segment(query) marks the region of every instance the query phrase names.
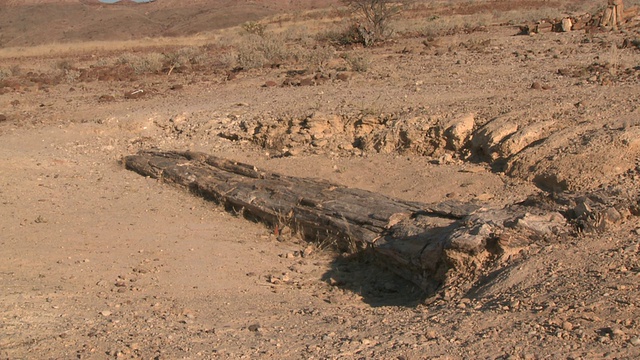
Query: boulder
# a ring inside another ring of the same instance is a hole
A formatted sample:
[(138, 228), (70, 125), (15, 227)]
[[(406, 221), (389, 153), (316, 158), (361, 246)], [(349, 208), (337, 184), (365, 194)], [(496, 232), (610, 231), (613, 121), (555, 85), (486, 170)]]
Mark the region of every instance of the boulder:
[(448, 148), (455, 151), (459, 150), (467, 143), (475, 125), (475, 121), (474, 114), (470, 113), (455, 118), (445, 123), (444, 127), (444, 133)]
[(519, 128), (518, 124), (507, 117), (500, 118), (497, 118), (486, 124), (475, 132), (472, 137), (471, 142), (473, 149), (493, 158), (495, 157), (496, 146), (499, 144), (509, 136), (515, 133)]
[(546, 121), (544, 122), (534, 123), (518, 131), (500, 144), (497, 148), (497, 153), (500, 157), (505, 158), (509, 157), (518, 153), (528, 146), (546, 137), (554, 127), (555, 121)]

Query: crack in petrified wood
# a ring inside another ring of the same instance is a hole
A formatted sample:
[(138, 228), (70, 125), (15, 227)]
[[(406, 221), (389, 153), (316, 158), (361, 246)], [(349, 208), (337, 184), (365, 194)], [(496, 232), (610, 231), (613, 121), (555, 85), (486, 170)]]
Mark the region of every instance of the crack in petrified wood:
[[(171, 152), (143, 151), (135, 155), (128, 156), (124, 159), (126, 167), (141, 174), (188, 187), (192, 192), (213, 200), (235, 211), (273, 226), (286, 224), (309, 240), (335, 241), (338, 248), (344, 251), (354, 251), (367, 248), (372, 249), (384, 265), (423, 288), (431, 290), (445, 282), (451, 282), (462, 277), (453, 275), (479, 270), (490, 256), (523, 246), (537, 236), (547, 236), (562, 230), (565, 224), (564, 219), (557, 212), (532, 214), (536, 209), (518, 205), (500, 209), (485, 209), (476, 204), (449, 201), (433, 204), (425, 204), (395, 199), (368, 191), (348, 188), (322, 180), (293, 177), (262, 171), (253, 166), (195, 152)], [(466, 281), (472, 280), (472, 276), (465, 276)]]

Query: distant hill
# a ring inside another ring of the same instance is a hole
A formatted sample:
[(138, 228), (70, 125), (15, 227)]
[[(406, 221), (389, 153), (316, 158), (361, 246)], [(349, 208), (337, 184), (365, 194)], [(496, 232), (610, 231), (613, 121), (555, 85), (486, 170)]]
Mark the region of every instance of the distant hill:
[(237, 25), (247, 21), (256, 20), (279, 13), (308, 9), (328, 7), (339, 3), (339, 0), (182, 0), (159, 0), (144, 4), (136, 4), (128, 0), (124, 0), (116, 4), (104, 4), (96, 0), (0, 0), (0, 47), (27, 46), (55, 43), (77, 42), (93, 40), (125, 40), (161, 36), (178, 36), (189, 35)]

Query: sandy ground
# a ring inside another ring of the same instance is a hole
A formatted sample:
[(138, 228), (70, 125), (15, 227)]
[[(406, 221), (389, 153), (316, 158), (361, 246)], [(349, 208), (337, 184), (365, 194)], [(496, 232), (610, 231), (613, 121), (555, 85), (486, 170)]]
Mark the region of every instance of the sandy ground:
[[(374, 60), (366, 73), (350, 73), (349, 80), (302, 87), (261, 87), (268, 81), (283, 82), (287, 69), (262, 69), (243, 72), (230, 81), (225, 74), (183, 73), (151, 75), (131, 81), (101, 81), (23, 86), (0, 95), (0, 169), (0, 359), (247, 358), (314, 359), (384, 358), (389, 359), (591, 359), (595, 358), (632, 359), (640, 356), (639, 230), (637, 217), (630, 213), (601, 232), (571, 235), (533, 245), (501, 269), (478, 281), (466, 296), (450, 300), (430, 297), (364, 255), (337, 254), (326, 244), (308, 245), (295, 237), (279, 239), (266, 227), (241, 218), (187, 192), (125, 170), (120, 158), (144, 148), (199, 150), (289, 175), (319, 178), (400, 198), (428, 203), (449, 199), (506, 205), (546, 191), (585, 192), (608, 189), (633, 202), (638, 180), (638, 49), (611, 50), (609, 45), (621, 43), (625, 34), (548, 33), (537, 36), (516, 36), (513, 26), (497, 26), (481, 32), (443, 37), (434, 45), (425, 46), (423, 38), (408, 38), (366, 51)], [(445, 119), (474, 112), (476, 130), (506, 117), (524, 129), (537, 122), (553, 121), (538, 137), (530, 136), (526, 147), (507, 155), (484, 145), (458, 152), (397, 146), (389, 128), (414, 125), (406, 119)], [(346, 122), (370, 111), (397, 115), (371, 131), (371, 147), (347, 147), (358, 128), (345, 127), (343, 140), (321, 146), (303, 141), (294, 157), (277, 147), (262, 147), (258, 135), (243, 132), (238, 125), (260, 119), (278, 129), (287, 115), (296, 120), (315, 113), (340, 115)], [(608, 56), (615, 56), (616, 71), (600, 75), (583, 69)], [(123, 93), (136, 89), (149, 90), (149, 95), (140, 99), (125, 99)], [(575, 75), (561, 75), (559, 69), (585, 70)], [(377, 147), (372, 139), (383, 139), (393, 147)], [(236, 142), (222, 137), (221, 133), (238, 135)], [(104, 94), (114, 95), (114, 101), (99, 100)]]

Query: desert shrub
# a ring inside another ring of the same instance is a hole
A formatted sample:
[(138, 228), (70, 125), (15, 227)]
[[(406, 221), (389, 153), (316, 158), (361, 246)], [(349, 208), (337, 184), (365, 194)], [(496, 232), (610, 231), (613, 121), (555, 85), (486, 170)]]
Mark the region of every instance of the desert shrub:
[(336, 29), (332, 29), (322, 32), (317, 35), (317, 40), (321, 42), (327, 42), (334, 45), (339, 46), (346, 46), (356, 44), (364, 44), (367, 42), (363, 36), (360, 26), (356, 23), (351, 23), (346, 26), (341, 28)]
[(150, 73), (156, 73), (161, 72), (164, 66), (164, 61), (165, 57), (163, 54), (152, 52), (145, 55), (141, 57), (137, 63), (133, 64), (132, 68), (136, 74)]
[(118, 65), (129, 65), (137, 61), (138, 61), (139, 58), (140, 57), (132, 53), (122, 53), (114, 62)]
[(61, 77), (66, 83), (73, 83), (77, 82), (81, 75), (81, 72), (77, 70), (73, 69), (68, 69), (70, 70), (64, 70), (64, 72)]
[(110, 59), (106, 58), (100, 58), (96, 61), (95, 66), (102, 67), (110, 65)]
[(328, 65), (330, 61), (334, 59), (336, 51), (334, 47), (330, 45), (317, 45), (308, 51), (306, 57), (304, 61), (310, 65), (318, 69), (324, 69)]
[(261, 36), (261, 37), (265, 35), (265, 33), (267, 25), (252, 21), (248, 21), (250, 22), (246, 22), (241, 26), (244, 31), (249, 34)]
[(245, 69), (259, 68), (271, 64), (277, 64), (291, 58), (291, 54), (288, 50), (286, 44), (281, 39), (270, 36), (265, 36), (251, 35), (244, 38), (244, 41), (238, 45), (237, 52), (237, 65)]
[(0, 80), (2, 80), (11, 77), (13, 74), (11, 70), (12, 69), (6, 68), (0, 68)]
[(360, 55), (344, 54), (343, 53), (342, 57), (347, 63), (352, 71), (361, 72), (367, 72), (370, 66), (372, 61), (370, 56), (361, 54)]
[(73, 63), (69, 60), (65, 59), (64, 60), (60, 60), (55, 63), (54, 65), (54, 69), (64, 70), (67, 71), (73, 69), (74, 67)]
[(162, 71), (166, 58), (164, 54), (153, 52), (142, 55), (138, 55), (131, 53), (125, 53), (119, 56), (116, 60), (116, 65), (128, 65), (137, 75), (148, 73), (157, 73)]
[(400, 13), (408, 4), (409, 0), (342, 0), (352, 11), (353, 15), (362, 20), (354, 22), (354, 29), (357, 33), (360, 41), (363, 45), (368, 46), (374, 45), (375, 43), (385, 39), (390, 33), (389, 23), (391, 19)]
[(239, 56), (238, 52), (234, 49), (229, 49), (229, 50), (222, 53), (218, 56), (218, 61), (220, 66), (227, 68), (234, 68), (238, 66), (238, 56)]
[(22, 74), (23, 74), (23, 70), (20, 65), (13, 65), (10, 69), (11, 75), (14, 76), (18, 76)]

